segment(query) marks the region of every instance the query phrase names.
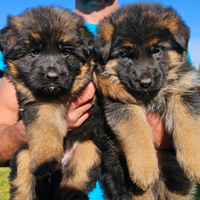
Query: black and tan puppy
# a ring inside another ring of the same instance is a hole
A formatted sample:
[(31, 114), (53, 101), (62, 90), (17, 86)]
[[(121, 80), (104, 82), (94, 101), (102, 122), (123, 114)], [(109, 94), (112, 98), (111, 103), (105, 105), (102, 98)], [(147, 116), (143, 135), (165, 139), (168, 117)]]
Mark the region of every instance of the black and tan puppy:
[[(131, 180), (141, 189), (146, 190), (154, 186), (157, 181), (162, 181), (162, 184), (152, 190), (151, 197), (144, 192), (133, 199), (192, 199), (192, 185), (189, 179), (196, 182), (200, 182), (200, 99), (195, 89), (195, 85), (192, 76), (192, 71), (187, 56), (187, 48), (190, 35), (189, 29), (171, 7), (165, 7), (159, 4), (151, 3), (140, 3), (125, 6), (121, 8), (100, 23), (96, 43), (96, 50), (100, 56), (99, 64), (96, 70), (98, 89), (102, 95), (104, 102), (105, 114), (109, 125), (118, 139), (127, 163), (128, 170)], [(173, 141), (176, 154), (176, 158), (170, 157), (165, 159), (159, 156), (162, 162), (158, 164), (158, 157), (154, 145), (152, 130), (147, 122), (146, 115), (148, 113), (158, 114), (163, 122), (165, 131), (173, 137)], [(164, 168), (171, 169), (174, 176), (170, 181), (169, 176), (165, 176)], [(114, 199), (126, 199), (127, 198), (122, 196)], [(170, 159), (172, 164), (176, 163), (176, 167), (171, 166)], [(167, 163), (169, 167), (163, 167)], [(121, 191), (119, 185), (117, 191)], [(161, 179), (163, 175), (164, 173), (165, 178)]]
[[(19, 200), (38, 199), (55, 199), (55, 188), (52, 190), (52, 185), (58, 189), (58, 199), (73, 199), (75, 198), (88, 199), (86, 194), (94, 185), (97, 178), (98, 171), (91, 171), (100, 164), (100, 151), (97, 146), (103, 147), (104, 142), (100, 145), (101, 139), (96, 136), (101, 137), (98, 127), (101, 121), (101, 114), (99, 114), (99, 108), (95, 105), (91, 110), (90, 118), (79, 128), (71, 132), (67, 136), (67, 130), (66, 115), (69, 103), (76, 97), (92, 79), (92, 69), (90, 56), (93, 45), (93, 36), (84, 25), (83, 19), (75, 15), (64, 9), (52, 7), (38, 7), (27, 10), (17, 17), (8, 16), (8, 25), (0, 31), (0, 50), (4, 53), (5, 63), (9, 66), (6, 75), (14, 85), (16, 89), (20, 108), (20, 114), (24, 122), (26, 129), (27, 144), (23, 145), (15, 154), (10, 165), (12, 170), (10, 175), (11, 193), (11, 199)], [(63, 146), (68, 150), (67, 157), (61, 160), (64, 151)], [(62, 163), (63, 174), (59, 171)], [(57, 188), (60, 183), (60, 189)]]

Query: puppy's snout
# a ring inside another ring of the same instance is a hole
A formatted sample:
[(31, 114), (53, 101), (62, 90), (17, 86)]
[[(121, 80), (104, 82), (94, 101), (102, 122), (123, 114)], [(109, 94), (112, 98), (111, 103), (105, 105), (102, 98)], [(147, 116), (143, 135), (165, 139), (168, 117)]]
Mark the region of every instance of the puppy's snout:
[(59, 75), (57, 71), (52, 70), (48, 70), (46, 74), (45, 75), (47, 79), (52, 80), (57, 80), (59, 77)]
[(150, 78), (142, 78), (139, 82), (139, 83), (142, 89), (143, 87), (144, 89), (150, 87), (152, 84), (152, 79)]

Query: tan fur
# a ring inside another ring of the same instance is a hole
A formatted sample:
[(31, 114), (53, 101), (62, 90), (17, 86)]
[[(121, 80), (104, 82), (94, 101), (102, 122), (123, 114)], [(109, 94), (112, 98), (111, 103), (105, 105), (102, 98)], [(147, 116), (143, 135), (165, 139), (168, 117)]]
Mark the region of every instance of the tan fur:
[(177, 17), (172, 11), (167, 18), (165, 19), (167, 20), (163, 20), (159, 23), (164, 27), (162, 28), (168, 28), (172, 34), (176, 36), (177, 33), (179, 29), (180, 21), (179, 17)]
[(83, 65), (81, 62), (80, 64), (80, 68), (81, 72), (80, 73), (76, 78), (73, 85), (72, 90), (72, 94), (74, 93), (75, 95), (78, 91), (79, 93), (80, 87), (81, 89), (84, 85), (87, 75), (88, 71), (91, 70), (92, 70), (90, 66), (86, 65)]
[(9, 62), (8, 60), (7, 64), (9, 68), (9, 69), (13, 75), (13, 76), (17, 76), (18, 75), (18, 71), (17, 71), (16, 67), (15, 67), (17, 62), (13, 63), (15, 62)]
[(144, 49), (148, 47), (150, 47), (159, 43), (157, 42), (160, 41), (156, 38), (153, 39), (145, 43), (144, 47), (141, 49)]
[(75, 38), (74, 37), (73, 35), (61, 35), (61, 37), (59, 38), (62, 42), (66, 43), (71, 41)]
[[(117, 61), (113, 60), (110, 62), (109, 62), (106, 64), (104, 72), (100, 76), (96, 74), (93, 76), (95, 76), (97, 89), (103, 92), (103, 95), (105, 98), (110, 97), (114, 99), (118, 99), (123, 102), (126, 103), (131, 103), (129, 102), (135, 103), (136, 101), (125, 89), (120, 83), (120, 82), (117, 75), (116, 69), (117, 63), (118, 65)], [(111, 74), (113, 75), (109, 77), (109, 78), (107, 77)]]
[(136, 193), (133, 199), (134, 200), (154, 200), (152, 193), (149, 191), (145, 192), (147, 191), (141, 191), (141, 188), (140, 191), (136, 191)]
[(17, 188), (13, 194), (14, 198), (11, 199), (16, 200), (33, 200), (34, 198), (34, 181), (32, 180), (35, 180), (34, 176), (28, 171), (28, 167), (30, 159), (30, 152), (27, 150), (25, 150), (19, 153), (17, 163), (18, 165), (17, 174), (17, 178), (13, 180), (10, 184), (14, 187)]
[(122, 100), (127, 103), (128, 101), (128, 103), (133, 102), (135, 103), (135, 99), (133, 99), (131, 95), (126, 91), (124, 89), (121, 85), (116, 83), (111, 80), (106, 79), (108, 78), (97, 77), (98, 82), (98, 86), (97, 86), (98, 88), (103, 90), (103, 92), (104, 96), (109, 97), (115, 97), (117, 99)]
[(102, 29), (100, 30), (99, 35), (103, 36), (103, 37), (106, 41), (110, 41), (112, 37), (114, 31), (114, 27), (109, 23), (105, 21), (102, 25)]
[(200, 182), (200, 165), (199, 167), (200, 159), (199, 154), (200, 150), (200, 146), (198, 141), (200, 141), (199, 127), (200, 121), (200, 117), (194, 116), (193, 116), (189, 113), (188, 112), (182, 102), (179, 96), (174, 96), (169, 103), (169, 109), (173, 109), (175, 122), (174, 123), (174, 133), (173, 131), (174, 144), (176, 148), (177, 156), (177, 158), (186, 175), (192, 180), (196, 182)]
[(7, 41), (7, 45), (9, 46), (14, 42), (15, 38), (16, 37), (10, 37)]
[[(127, 105), (127, 109), (129, 113), (128, 119), (121, 120), (116, 127), (112, 127), (121, 142), (124, 153), (126, 157), (129, 170), (130, 176), (134, 183), (139, 187), (145, 190), (154, 185), (155, 182), (158, 178), (159, 173), (158, 164), (153, 143), (152, 132), (150, 126), (146, 123), (146, 119), (143, 108), (136, 105)], [(145, 164), (148, 163), (148, 165)]]
[(37, 33), (32, 33), (30, 34), (34, 39), (41, 40), (41, 35)]
[(122, 22), (123, 24), (124, 19), (126, 19), (128, 15), (127, 14), (125, 11), (124, 13), (117, 18), (115, 22), (117, 25), (118, 27)]
[(25, 20), (23, 16), (17, 16), (12, 19), (12, 23), (16, 30), (20, 30), (23, 22)]
[[(52, 158), (53, 159), (57, 160), (59, 164), (63, 154), (63, 139), (65, 136), (67, 132), (67, 126), (65, 117), (66, 109), (64, 105), (62, 104), (54, 104), (56, 105), (48, 104), (41, 104), (38, 109), (37, 118), (30, 126), (26, 127), (26, 136), (29, 143), (29, 146), (31, 154), (31, 158), (29, 170), (32, 172), (34, 170), (41, 164), (44, 162), (44, 157), (46, 161), (52, 161)], [(37, 129), (34, 128), (37, 127)]]
[(132, 42), (128, 41), (124, 41), (124, 45), (123, 43), (124, 46), (133, 48), (134, 46), (134, 44)]
[[(76, 147), (74, 151), (73, 155), (69, 162), (69, 164), (63, 178), (63, 180), (61, 183), (61, 188), (65, 187), (70, 188), (75, 188), (84, 191), (86, 186), (86, 183), (90, 181), (89, 178), (89, 174), (90, 170), (93, 166), (97, 166), (100, 162), (100, 156), (99, 151), (95, 145), (92, 141), (86, 141), (82, 143), (80, 142), (79, 142)], [(74, 175), (68, 179), (67, 177), (72, 170), (74, 173)]]

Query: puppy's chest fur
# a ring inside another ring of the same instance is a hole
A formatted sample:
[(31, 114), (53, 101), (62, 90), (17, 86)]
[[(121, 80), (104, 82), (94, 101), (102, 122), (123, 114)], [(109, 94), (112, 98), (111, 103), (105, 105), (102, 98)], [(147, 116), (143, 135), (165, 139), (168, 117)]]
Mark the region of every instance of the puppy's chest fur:
[(165, 125), (166, 131), (173, 131), (173, 124), (174, 124), (173, 120), (175, 119), (173, 116), (173, 108), (174, 110), (173, 104), (176, 100), (181, 98), (184, 103), (184, 95), (187, 94), (189, 95), (194, 89), (195, 87), (195, 83), (193, 82), (192, 75), (193, 77), (192, 72), (188, 72), (179, 76), (174, 79), (172, 79), (166, 80), (165, 84), (163, 86), (159, 91), (148, 94), (148, 93), (144, 95), (142, 94), (136, 97), (136, 101), (139, 97), (138, 105), (139, 103), (144, 109), (144, 113), (154, 113), (159, 115), (161, 120), (163, 121)]
[(163, 93), (159, 94), (153, 98), (149, 99), (148, 101), (143, 104), (145, 111), (148, 112), (156, 113), (162, 116), (164, 116), (166, 112), (167, 108), (167, 105), (168, 97), (166, 93)]

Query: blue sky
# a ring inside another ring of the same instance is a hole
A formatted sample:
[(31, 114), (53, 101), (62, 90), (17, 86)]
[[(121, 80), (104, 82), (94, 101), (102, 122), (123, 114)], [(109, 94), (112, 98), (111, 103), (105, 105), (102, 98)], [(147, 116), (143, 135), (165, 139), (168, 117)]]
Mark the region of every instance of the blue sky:
[[(154, 0), (155, 2), (159, 2), (163, 4), (168, 6), (172, 6), (175, 10), (176, 9), (179, 14), (185, 22), (190, 28), (191, 32), (191, 36), (189, 44), (189, 50), (191, 58), (193, 65), (197, 68), (199, 68), (200, 60), (200, 0), (189, 0), (191, 1), (185, 0)], [(4, 27), (6, 24), (6, 18), (8, 14), (15, 15), (19, 14), (27, 8), (30, 8), (39, 5), (57, 5), (63, 7), (68, 8), (73, 11), (75, 4), (75, 0), (21, 0), (1, 0), (0, 5), (0, 29)], [(124, 4), (136, 2), (137, 1), (131, 0), (118, 0), (120, 6)]]

